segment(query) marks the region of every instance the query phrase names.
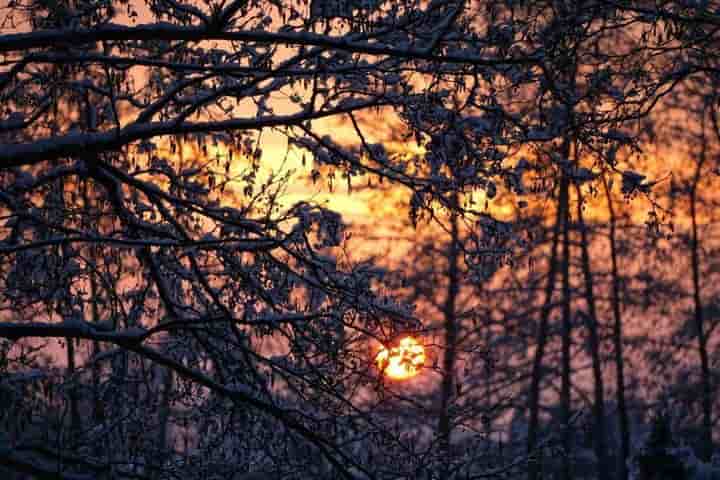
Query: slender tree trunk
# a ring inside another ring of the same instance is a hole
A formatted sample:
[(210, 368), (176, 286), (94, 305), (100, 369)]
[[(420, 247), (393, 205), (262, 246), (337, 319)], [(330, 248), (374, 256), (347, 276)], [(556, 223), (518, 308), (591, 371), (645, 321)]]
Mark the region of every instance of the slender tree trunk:
[(77, 387), (75, 375), (76, 371), (75, 360), (75, 347), (73, 338), (68, 337), (66, 338), (67, 346), (67, 361), (66, 378), (70, 385), (68, 391), (70, 406), (70, 422), (71, 420), (70, 430), (73, 443), (74, 442), (81, 429), (81, 421), (79, 411), (79, 400), (77, 391)]
[[(101, 369), (99, 361), (93, 361), (91, 365), (92, 379), (92, 411), (93, 425), (100, 425), (104, 423), (105, 419), (105, 414), (103, 402), (101, 395)], [(89, 276), (90, 288), (91, 322), (96, 325), (101, 321), (98, 303), (98, 291), (97, 280), (94, 272), (90, 272)], [(88, 215), (92, 210), (92, 202), (90, 194), (90, 185), (88, 181), (82, 182), (83, 207)], [(104, 451), (107, 451), (107, 440), (101, 442), (96, 442), (93, 446), (93, 452), (96, 457), (100, 457)], [(92, 359), (97, 358), (101, 352), (100, 342), (92, 341)], [(95, 264), (96, 269), (98, 256), (96, 248), (90, 245), (88, 254)], [(84, 225), (87, 229), (90, 225)]]
[(459, 291), (459, 229), (457, 212), (452, 212), (451, 217), (451, 237), (448, 252), (448, 267), (447, 272), (448, 284), (446, 297), (443, 308), (445, 339), (444, 343), (443, 370), (440, 415), (438, 426), (441, 447), (446, 456), (444, 460), (448, 468), (452, 423), (451, 415), (449, 411), (454, 393), (454, 385), (457, 338), (456, 302)]
[(528, 409), (530, 413), (527, 443), (527, 453), (534, 458), (528, 465), (529, 480), (536, 480), (539, 472), (540, 458), (533, 452), (537, 444), (539, 427), (540, 388), (543, 375), (543, 359), (547, 342), (548, 320), (553, 308), (553, 295), (558, 267), (557, 257), (561, 223), (564, 215), (562, 205), (558, 204), (553, 232), (551, 252), (548, 268), (548, 274), (544, 294), (544, 301), (541, 311), (541, 315), (536, 334), (536, 349), (534, 353), (531, 381), (529, 394)]
[(577, 210), (578, 224), (581, 235), (581, 258), (585, 290), (585, 298), (588, 310), (587, 326), (589, 335), (594, 383), (594, 397), (593, 410), (595, 422), (594, 439), (595, 452), (597, 459), (597, 472), (599, 480), (605, 480), (609, 479), (605, 424), (604, 383), (602, 372), (602, 363), (600, 355), (600, 339), (598, 333), (598, 321), (594, 288), (594, 280), (589, 257), (589, 240), (583, 214), (583, 198), (579, 184), (574, 184), (577, 196)]
[[(80, 399), (78, 393), (79, 378), (76, 378), (75, 349), (75, 340), (71, 337), (66, 337), (66, 352), (67, 358), (66, 377), (66, 382), (68, 382), (68, 396), (70, 415), (70, 436), (73, 443), (77, 441), (82, 427), (79, 409)], [(56, 312), (62, 317), (69, 315), (72, 310), (69, 300), (71, 298), (70, 285), (63, 285), (63, 300), (60, 300), (56, 306)], [(64, 194), (65, 188), (65, 183), (64, 179), (60, 179), (54, 184), (55, 194), (55, 199), (58, 203), (57, 207), (64, 207), (65, 203)], [(55, 253), (62, 264), (71, 260), (72, 255), (65, 246), (61, 246)], [(62, 221), (62, 219), (57, 218), (53, 218), (52, 221)]]
[(562, 444), (564, 451), (562, 462), (562, 479), (567, 480), (572, 480), (571, 467), (571, 460), (572, 440), (570, 424), (571, 418), (571, 346), (572, 338), (571, 303), (570, 268), (570, 223), (569, 200), (569, 179), (563, 171), (561, 180), (560, 193), (560, 201), (564, 213), (563, 218), (562, 262), (561, 266), (562, 278), (562, 346), (561, 369), (561, 395), (560, 402), (562, 422)]
[(153, 480), (162, 477), (163, 465), (166, 460), (164, 454), (168, 446), (168, 434), (171, 405), (171, 398), (174, 381), (172, 370), (159, 368), (159, 372), (162, 377), (161, 397), (158, 415), (158, 426), (157, 449), (159, 453), (159, 457), (153, 459), (159, 468), (155, 469), (152, 475)]
[[(104, 401), (101, 395), (101, 371), (100, 362), (94, 360), (91, 366), (92, 374), (93, 396), (92, 400), (93, 404), (92, 411), (93, 425), (102, 425), (105, 421), (106, 416), (105, 411)], [(97, 302), (97, 282), (94, 274), (90, 273), (91, 307), (93, 324), (100, 323), (100, 314)], [(96, 457), (100, 457), (103, 453), (108, 451), (108, 443), (106, 439), (101, 442), (96, 442), (93, 448), (94, 453)], [(102, 351), (99, 341), (92, 341), (92, 355), (93, 359), (97, 358)], [(92, 257), (96, 258), (94, 253)]]
[(713, 450), (712, 425), (712, 391), (710, 365), (707, 349), (707, 341), (704, 330), (704, 320), (700, 281), (700, 261), (697, 219), (697, 184), (700, 176), (697, 175), (690, 193), (690, 205), (692, 225), (691, 240), (691, 255), (693, 286), (694, 312), (694, 319), (697, 331), (698, 349), (701, 365), (702, 409), (703, 413), (703, 422), (701, 458), (706, 461), (710, 460)]
[(618, 414), (620, 434), (620, 452), (618, 475), (620, 480), (626, 480), (628, 476), (627, 460), (630, 455), (630, 433), (625, 394), (623, 345), (622, 318), (620, 300), (620, 283), (616, 237), (616, 220), (612, 196), (608, 183), (603, 179), (605, 189), (610, 220), (610, 230), (609, 234), (611, 261), (612, 288), (611, 297), (614, 321), (613, 337), (614, 349), (614, 357), (616, 369), (616, 392), (618, 407)]
[[(105, 417), (103, 404), (100, 394), (100, 382), (101, 372), (99, 362), (94, 361), (92, 365), (93, 385), (93, 414), (96, 424), (102, 423)], [(90, 286), (91, 284), (93, 324), (99, 323), (100, 318), (96, 300), (97, 290), (96, 279), (91, 274)], [(100, 342), (96, 341), (92, 341), (92, 353), (93, 357), (97, 357), (101, 352)]]

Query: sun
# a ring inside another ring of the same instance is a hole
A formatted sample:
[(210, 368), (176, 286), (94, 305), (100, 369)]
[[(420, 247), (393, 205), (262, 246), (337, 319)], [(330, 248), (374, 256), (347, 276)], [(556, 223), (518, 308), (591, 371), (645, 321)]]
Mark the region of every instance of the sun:
[(425, 362), (425, 354), (424, 347), (417, 340), (412, 337), (405, 337), (399, 341), (398, 345), (389, 349), (383, 346), (375, 358), (378, 368), (389, 378), (401, 380), (411, 378), (417, 375)]

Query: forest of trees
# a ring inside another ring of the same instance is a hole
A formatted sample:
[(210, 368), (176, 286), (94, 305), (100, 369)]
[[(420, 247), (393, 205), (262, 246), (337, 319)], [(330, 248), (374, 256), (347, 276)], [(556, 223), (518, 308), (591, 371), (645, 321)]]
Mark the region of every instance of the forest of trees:
[[(260, 480), (521, 479), (680, 480), (720, 478), (720, 89), (720, 0), (2, 0), (0, 4), (0, 475), (10, 479), (205, 479)], [(407, 378), (390, 376), (388, 359), (408, 336), (422, 346), (422, 356), (397, 355)]]

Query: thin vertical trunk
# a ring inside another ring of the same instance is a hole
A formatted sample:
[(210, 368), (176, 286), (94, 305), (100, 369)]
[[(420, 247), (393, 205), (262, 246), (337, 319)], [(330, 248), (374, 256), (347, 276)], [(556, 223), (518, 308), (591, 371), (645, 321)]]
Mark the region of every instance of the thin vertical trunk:
[(174, 380), (172, 370), (160, 368), (160, 373), (162, 376), (161, 398), (158, 415), (158, 424), (157, 450), (159, 453), (157, 457), (153, 458), (153, 461), (157, 462), (157, 466), (152, 475), (153, 480), (161, 477), (163, 464), (165, 460), (165, 452), (168, 446), (168, 435), (171, 404), (171, 398)]
[(620, 301), (620, 283), (616, 237), (616, 219), (611, 192), (607, 181), (603, 179), (605, 189), (610, 220), (610, 230), (609, 234), (611, 261), (612, 289), (611, 298), (614, 321), (613, 337), (614, 349), (614, 357), (616, 369), (616, 392), (618, 407), (618, 414), (620, 433), (620, 453), (618, 475), (620, 480), (626, 480), (628, 476), (627, 460), (630, 455), (630, 437), (629, 424), (625, 394), (622, 321)]
[(701, 299), (699, 242), (697, 220), (697, 188), (698, 174), (691, 190), (690, 205), (692, 225), (691, 240), (691, 255), (693, 286), (694, 312), (694, 319), (697, 331), (698, 349), (701, 365), (702, 409), (703, 413), (703, 422), (701, 458), (706, 461), (710, 460), (713, 450), (712, 425), (712, 391), (710, 367), (707, 349), (707, 340), (705, 336), (704, 327), (703, 304)]
[[(96, 360), (101, 352), (100, 342), (96, 341), (92, 341), (92, 353), (93, 361), (91, 366), (92, 374), (92, 383), (93, 387), (92, 394), (92, 400), (93, 404), (92, 409), (93, 424), (96, 426), (102, 425), (105, 421), (105, 409), (103, 399), (101, 393), (101, 371), (100, 362)], [(97, 281), (94, 274), (90, 273), (91, 308), (93, 325), (100, 323), (100, 314), (97, 302)], [(93, 447), (94, 455), (98, 457), (108, 450), (106, 439), (101, 442), (96, 442)]]
[(581, 260), (585, 290), (585, 299), (588, 310), (587, 326), (589, 335), (594, 383), (594, 393), (593, 412), (595, 421), (594, 440), (595, 453), (597, 458), (597, 469), (598, 479), (605, 480), (609, 478), (605, 425), (604, 390), (604, 384), (600, 354), (600, 339), (598, 333), (598, 321), (594, 289), (594, 280), (589, 257), (589, 240), (583, 214), (583, 201), (582, 194), (579, 184), (574, 184), (577, 196), (577, 209), (578, 225), (581, 236)]
[(458, 215), (454, 210), (451, 214), (451, 237), (448, 252), (448, 267), (447, 272), (448, 284), (445, 302), (443, 308), (445, 339), (444, 343), (443, 370), (440, 413), (438, 428), (441, 447), (446, 457), (444, 461), (449, 461), (450, 440), (452, 427), (452, 420), (449, 410), (454, 392), (454, 383), (457, 340), (457, 333), (456, 302), (459, 291), (459, 234)]
[(70, 430), (73, 443), (74, 442), (81, 429), (81, 421), (79, 411), (79, 401), (77, 392), (75, 375), (76, 371), (75, 360), (75, 347), (73, 338), (68, 337), (66, 338), (67, 346), (67, 358), (66, 381), (71, 382), (68, 391), (70, 406), (70, 422), (71, 420)]
[[(93, 394), (93, 407), (92, 414), (95, 425), (102, 423), (105, 417), (104, 410), (100, 393), (100, 382), (101, 372), (99, 362), (93, 361), (91, 366), (92, 372)], [(98, 290), (97, 281), (94, 271), (89, 274), (90, 290), (91, 314), (92, 323), (96, 324), (100, 323), (100, 313), (98, 305)], [(89, 214), (91, 206), (91, 202), (88, 182), (83, 182), (83, 197), (84, 207)], [(94, 359), (102, 352), (99, 341), (92, 341), (92, 355)], [(90, 246), (89, 256), (95, 262), (97, 262), (98, 256), (97, 251), (94, 246)], [(94, 267), (97, 268), (97, 263)]]
[[(101, 352), (100, 342), (96, 341), (92, 341), (92, 356), (93, 360), (91, 365), (92, 381), (92, 413), (93, 425), (97, 426), (103, 424), (105, 420), (105, 414), (103, 402), (101, 395), (101, 371), (100, 362), (96, 360)], [(91, 323), (95, 325), (100, 323), (100, 313), (98, 305), (98, 288), (95, 273), (91, 271), (89, 277), (90, 289)], [(85, 210), (85, 219), (90, 215), (93, 207), (91, 199), (89, 182), (82, 182), (83, 207)], [(98, 458), (102, 455), (103, 451), (107, 451), (107, 440), (93, 444), (93, 454)], [(98, 268), (97, 265), (98, 256), (97, 249), (93, 246), (89, 246), (88, 256), (93, 260), (94, 268)], [(84, 228), (90, 228), (87, 221), (83, 220)]]
[[(93, 418), (97, 424), (102, 423), (105, 417), (103, 404), (100, 394), (100, 378), (101, 374), (99, 362), (94, 361), (92, 365), (93, 385)], [(100, 320), (97, 302), (97, 287), (94, 275), (91, 275), (90, 282), (92, 301), (92, 306), (93, 323), (97, 324)], [(93, 357), (97, 357), (101, 352), (100, 342), (96, 341), (92, 341)]]
[[(67, 362), (65, 380), (68, 384), (68, 397), (70, 416), (70, 432), (71, 442), (75, 442), (82, 428), (79, 407), (80, 400), (78, 394), (78, 386), (79, 380), (76, 376), (75, 351), (75, 340), (70, 337), (66, 337), (66, 355)], [(71, 314), (72, 310), (69, 300), (72, 297), (69, 285), (63, 285), (63, 299), (58, 302), (56, 306), (56, 313), (65, 320), (65, 316)], [(64, 192), (65, 190), (65, 180), (61, 178), (53, 185), (54, 188), (52, 202), (58, 202), (54, 207), (61, 211), (65, 206)], [(61, 265), (66, 262), (70, 262), (72, 258), (72, 254), (65, 246), (61, 246), (55, 253), (59, 260)], [(50, 220), (61, 222), (65, 220), (53, 214)]]
[(560, 195), (560, 201), (564, 213), (563, 217), (562, 258), (561, 270), (562, 276), (562, 347), (561, 370), (561, 395), (560, 402), (562, 422), (562, 445), (565, 453), (562, 460), (562, 479), (567, 480), (572, 480), (570, 458), (572, 447), (572, 441), (570, 424), (571, 418), (571, 349), (572, 333), (571, 310), (570, 261), (570, 223), (569, 200), (569, 180), (564, 171), (561, 178)]
[(702, 460), (709, 461), (713, 452), (713, 440), (712, 405), (713, 401), (710, 365), (707, 348), (707, 339), (705, 335), (704, 315), (700, 279), (701, 272), (700, 243), (698, 228), (697, 210), (698, 196), (698, 187), (701, 180), (704, 166), (707, 159), (707, 143), (705, 139), (705, 120), (703, 116), (701, 139), (701, 150), (690, 188), (689, 193), (691, 224), (691, 237), (690, 241), (694, 312), (694, 321), (696, 329), (701, 371), (701, 383), (702, 427), (700, 456)]
[[(534, 449), (537, 443), (539, 424), (540, 388), (543, 375), (543, 359), (547, 342), (548, 320), (553, 308), (552, 301), (558, 266), (557, 260), (560, 229), (564, 213), (562, 207), (558, 204), (553, 232), (551, 252), (548, 269), (548, 273), (540, 319), (536, 335), (536, 349), (534, 353), (532, 374), (529, 395), (528, 409), (530, 413), (527, 443), (527, 454), (534, 456)], [(539, 474), (540, 458), (535, 458), (528, 466), (529, 480), (535, 480)]]

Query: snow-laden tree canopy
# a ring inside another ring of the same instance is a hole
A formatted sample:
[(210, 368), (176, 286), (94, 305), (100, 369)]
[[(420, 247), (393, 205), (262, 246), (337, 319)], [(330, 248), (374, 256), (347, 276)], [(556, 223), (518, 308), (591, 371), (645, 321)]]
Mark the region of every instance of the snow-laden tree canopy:
[[(38, 383), (2, 383), (15, 427), (0, 436), (0, 461), (30, 474), (142, 476), (156, 478), (262, 470), (279, 464), (288, 474), (354, 478), (395, 478), (417, 470), (432, 472), (433, 458), (416, 456), (373, 415), (378, 404), (362, 393), (375, 382), (369, 344), (417, 327), (412, 308), (387, 296), (380, 268), (348, 261), (341, 253), (344, 223), (337, 213), (305, 201), (289, 207), (279, 203), (286, 180), (282, 175), (259, 176), (264, 131), (283, 135), (294, 152), (347, 177), (379, 177), (409, 190), (414, 219), (439, 206), (467, 215), (487, 237), (504, 227), (479, 209), (457, 201), (457, 192), (481, 191), (491, 200), (499, 188), (524, 195), (523, 173), (536, 168), (578, 183), (593, 181), (602, 171), (615, 171), (628, 195), (651, 190), (644, 176), (617, 164), (618, 151), (638, 149), (644, 120), (661, 97), (691, 75), (717, 76), (716, 33), (720, 18), (713, 2), (597, 0), (578, 1), (256, 0), (12, 0), (0, 8), (0, 339), (0, 369), (7, 376), (41, 364)], [(196, 458), (178, 458), (167, 438), (191, 437)], [(396, 155), (381, 140), (388, 138), (420, 147), (416, 156)], [(412, 459), (395, 470), (371, 457), (402, 455)], [(56, 408), (66, 409), (60, 421), (39, 427), (36, 420)], [(353, 142), (341, 142), (332, 135), (331, 123), (353, 133)], [(68, 403), (48, 392), (30, 394), (25, 389), (61, 389)], [(49, 449), (38, 445), (47, 436), (64, 439)], [(482, 255), (483, 242), (466, 255)]]

